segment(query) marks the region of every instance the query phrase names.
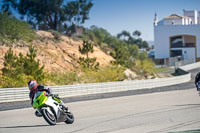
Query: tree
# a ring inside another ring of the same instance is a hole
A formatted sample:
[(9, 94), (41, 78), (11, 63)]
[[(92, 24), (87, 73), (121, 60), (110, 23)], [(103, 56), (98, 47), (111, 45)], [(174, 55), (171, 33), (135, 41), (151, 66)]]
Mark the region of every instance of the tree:
[(126, 41), (130, 39), (131, 37), (130, 33), (127, 31), (123, 30), (121, 33), (117, 34), (117, 36), (119, 39), (126, 40)]
[(117, 37), (121, 40), (125, 41), (127, 44), (132, 45), (136, 44), (139, 48), (148, 48), (148, 43), (145, 41), (144, 41), (140, 38), (141, 34), (141, 32), (137, 30), (135, 30), (132, 34), (132, 35), (127, 31), (123, 30), (125, 31), (120, 32), (122, 33), (117, 34)]
[(2, 0), (3, 5), (1, 6), (1, 10), (2, 12), (8, 14), (6, 15), (11, 15), (12, 13), (11, 9), (12, 7), (16, 7), (15, 2), (15, 0)]
[(137, 30), (136, 29), (133, 33), (133, 36), (136, 36), (138, 39), (141, 35), (141, 32)]
[(140, 47), (144, 48), (148, 48), (149, 46), (147, 42), (148, 41), (143, 41), (142, 44), (142, 46)]
[(4, 76), (15, 78), (17, 78), (15, 77), (23, 72), (23, 64), (19, 61), (20, 59), (17, 55), (13, 53), (12, 49), (10, 48), (7, 52), (6, 54), (5, 52), (4, 61), (4, 68), (2, 68), (2, 72)]
[(90, 10), (93, 5), (93, 3), (89, 0), (76, 0), (70, 1), (68, 0), (67, 2), (63, 0), (15, 0), (17, 1), (11, 0), (4, 0), (3, 2), (3, 6), (7, 11), (10, 6), (11, 6), (15, 9), (22, 15), (22, 19), (25, 19), (36, 28), (38, 27), (44, 30), (52, 29), (54, 30), (58, 30), (59, 26), (68, 23), (82, 24), (83, 23), (89, 18), (88, 15)]
[(114, 64), (119, 64), (126, 67), (131, 67), (129, 66), (133, 63), (130, 61), (131, 54), (130, 56), (130, 50), (129, 52), (128, 46), (125, 42), (121, 41), (120, 43), (116, 45), (114, 49), (114, 53), (111, 54), (114, 58), (115, 59)]
[(130, 53), (130, 54), (133, 58), (137, 58), (139, 53), (139, 49), (137, 45), (130, 45), (128, 46)]
[(34, 47), (30, 46), (32, 47), (29, 47), (29, 54), (28, 52), (26, 56), (23, 56), (20, 52), (19, 56), (15, 55), (11, 49), (8, 50), (4, 57), (4, 68), (2, 69), (3, 75), (13, 79), (16, 79), (23, 75), (30, 76), (28, 77), (32, 77), (36, 80), (40, 82), (40, 81), (44, 80), (44, 71), (43, 73), (44, 65), (41, 67), (40, 68), (40, 64), (39, 60), (36, 61), (35, 59), (36, 55), (36, 51)]
[(98, 28), (98, 27), (93, 25), (93, 26), (90, 27), (90, 28), (93, 32), (97, 39), (97, 43), (100, 47), (102, 43), (106, 42), (106, 40), (109, 36), (110, 38), (110, 35), (106, 30), (102, 28)]
[(88, 42), (89, 41), (83, 41), (83, 45), (82, 49), (79, 45), (79, 52), (80, 50), (81, 54), (85, 54), (87, 59), (88, 58), (90, 58), (88, 56), (89, 52), (93, 53), (93, 44)]
[(80, 63), (82, 67), (92, 69), (98, 69), (99, 65), (98, 61), (96, 64), (96, 58), (89, 58), (88, 54), (91, 52), (92, 54), (93, 52), (93, 44), (87, 41), (83, 41), (83, 44), (82, 49), (79, 45), (79, 52), (80, 50), (81, 54), (86, 55), (86, 58), (82, 57), (79, 58), (79, 63)]
[(30, 46), (29, 49), (29, 53), (27, 53), (26, 57), (23, 58), (25, 59), (21, 58), (24, 60), (23, 69), (24, 67), (24, 74), (33, 76), (35, 80), (40, 81), (42, 81), (44, 79), (44, 75), (43, 68), (44, 70), (44, 65), (40, 67), (40, 61), (35, 59), (36, 57), (36, 49), (32, 46)]
[(85, 20), (89, 19), (88, 15), (90, 10), (93, 5), (94, 4), (90, 1), (92, 0), (75, 0), (77, 1), (72, 1), (68, 3), (65, 5), (64, 6), (64, 11), (68, 20), (69, 20), (73, 23), (84, 23), (85, 21)]

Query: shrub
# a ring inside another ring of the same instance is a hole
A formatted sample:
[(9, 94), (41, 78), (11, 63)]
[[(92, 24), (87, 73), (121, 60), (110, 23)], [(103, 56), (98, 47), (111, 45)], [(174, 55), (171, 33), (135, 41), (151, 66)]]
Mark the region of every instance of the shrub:
[(19, 20), (14, 17), (8, 16), (8, 15), (4, 13), (0, 13), (0, 39), (1, 43), (6, 44), (11, 44), (20, 40), (22, 40), (28, 42), (32, 41), (36, 37), (35, 33), (30, 27), (28, 23)]
[(124, 72), (125, 68), (119, 66), (114, 65), (110, 66), (102, 67), (101, 68), (97, 70), (85, 68), (86, 69), (81, 69), (84, 70), (80, 72), (79, 70), (75, 71), (71, 71), (64, 73), (55, 73), (47, 74), (47, 79), (46, 83), (48, 83), (48, 85), (63, 85), (79, 83), (93, 83), (104, 82), (121, 81), (125, 79), (126, 78), (123, 72)]
[(14, 78), (7, 76), (4, 75), (0, 76), (0, 88), (7, 88), (20, 87), (27, 86), (27, 82), (30, 80), (35, 79), (31, 76), (28, 76), (24, 74), (20, 74), (15, 77), (17, 78)]
[(136, 63), (134, 64), (136, 64), (134, 68), (133, 69), (139, 74), (141, 74), (145, 76), (154, 74), (155, 72), (155, 66), (154, 62), (150, 59), (145, 59), (143, 60), (136, 60)]
[(35, 61), (36, 53), (36, 51), (33, 46), (29, 48), (29, 53), (27, 53), (27, 56), (23, 56), (20, 52), (19, 56), (15, 55), (11, 49), (8, 50), (4, 57), (4, 67), (2, 70), (2, 74), (0, 82), (0, 86), (5, 87), (19, 87), (26, 86), (28, 81), (28, 80), (33, 79), (37, 80), (39, 82), (43, 82), (45, 77), (45, 75), (43, 71), (44, 67), (45, 66), (40, 67), (39, 60), (37, 61)]
[(51, 83), (49, 84), (58, 85), (65, 85), (72, 84), (78, 82), (78, 77), (77, 73), (72, 71), (73, 72), (68, 72), (64, 73), (60, 74), (62, 73), (53, 73), (47, 74), (47, 80), (49, 81), (46, 81)]
[(90, 69), (86, 69), (82, 75), (81, 74), (80, 81), (83, 83), (91, 83), (106, 82), (117, 81), (121, 81), (125, 79), (125, 76), (123, 72), (124, 72), (125, 69), (126, 68), (122, 67), (116, 65), (112, 65), (114, 66), (110, 66), (102, 67), (98, 70), (95, 71)]

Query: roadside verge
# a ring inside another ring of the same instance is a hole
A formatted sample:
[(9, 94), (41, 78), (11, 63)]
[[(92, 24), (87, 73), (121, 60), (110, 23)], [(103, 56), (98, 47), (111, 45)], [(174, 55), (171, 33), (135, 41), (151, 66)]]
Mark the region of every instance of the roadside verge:
[[(52, 87), (55, 93), (59, 94), (63, 99), (64, 102), (73, 102), (80, 101), (97, 99), (114, 97), (123, 96), (136, 95), (150, 93), (167, 91), (178, 90), (188, 89), (193, 88), (195, 87), (193, 82), (187, 82), (191, 80), (191, 73), (185, 72), (182, 67), (180, 70), (183, 71), (183, 75), (174, 77), (157, 79), (145, 80), (132, 81), (110, 82), (106, 83), (90, 84), (72, 85), (60, 86), (56, 86)], [(28, 96), (28, 90), (25, 86), (24, 88), (0, 88), (0, 111), (4, 110), (22, 108), (26, 107), (30, 107), (30, 104)], [(193, 69), (197, 68), (200, 68), (200, 63), (195, 63), (193, 64), (197, 67), (190, 67), (192, 66), (189, 67)], [(17, 92), (13, 93), (13, 90)], [(24, 98), (20, 97), (22, 96), (26, 97)], [(189, 70), (189, 68), (186, 69)], [(7, 89), (7, 91), (4, 90)]]

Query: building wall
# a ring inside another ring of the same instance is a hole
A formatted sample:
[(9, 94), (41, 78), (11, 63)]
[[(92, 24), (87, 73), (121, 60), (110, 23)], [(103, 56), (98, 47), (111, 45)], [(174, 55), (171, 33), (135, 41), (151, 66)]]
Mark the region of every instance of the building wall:
[(184, 23), (182, 18), (177, 18), (175, 19), (164, 19), (163, 23), (164, 21), (164, 25), (182, 25)]
[(189, 59), (195, 59), (195, 53), (194, 55), (195, 51), (195, 48), (172, 48), (172, 50), (182, 50), (182, 56), (183, 54), (182, 58), (186, 60)]
[(200, 24), (200, 11), (198, 11), (198, 24)]
[(190, 18), (184, 18), (183, 21), (183, 25), (188, 25), (192, 24), (191, 21), (192, 23), (192, 19)]
[(183, 13), (185, 17), (186, 16), (192, 18), (192, 23), (194, 24), (198, 24), (198, 15), (197, 10), (189, 11), (185, 11), (184, 9)]
[(154, 26), (154, 36), (155, 54), (155, 58), (158, 59), (169, 58), (170, 56), (170, 37), (180, 35), (191, 35), (196, 36), (196, 44), (197, 58), (200, 58), (200, 25), (160, 25), (156, 26)]

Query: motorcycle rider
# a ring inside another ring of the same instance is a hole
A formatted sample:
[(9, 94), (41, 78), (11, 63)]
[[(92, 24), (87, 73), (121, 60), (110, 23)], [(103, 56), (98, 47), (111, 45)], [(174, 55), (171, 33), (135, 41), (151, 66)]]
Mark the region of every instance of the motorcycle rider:
[[(50, 88), (45, 87), (44, 85), (39, 85), (35, 80), (31, 80), (28, 82), (28, 86), (30, 91), (29, 96), (31, 100), (31, 106), (33, 103), (34, 96), (37, 91), (46, 91), (47, 93), (47, 95), (52, 95), (50, 96), (55, 97), (59, 99), (61, 99), (57, 96), (59, 95), (56, 95), (52, 94), (52, 89)], [(43, 115), (38, 111), (36, 110), (35, 114), (36, 116), (40, 117)], [(67, 106), (66, 108), (63, 102), (61, 102), (60, 105), (61, 105), (65, 108), (67, 109)]]
[(196, 75), (195, 79), (195, 83), (199, 96), (200, 94), (200, 72)]

